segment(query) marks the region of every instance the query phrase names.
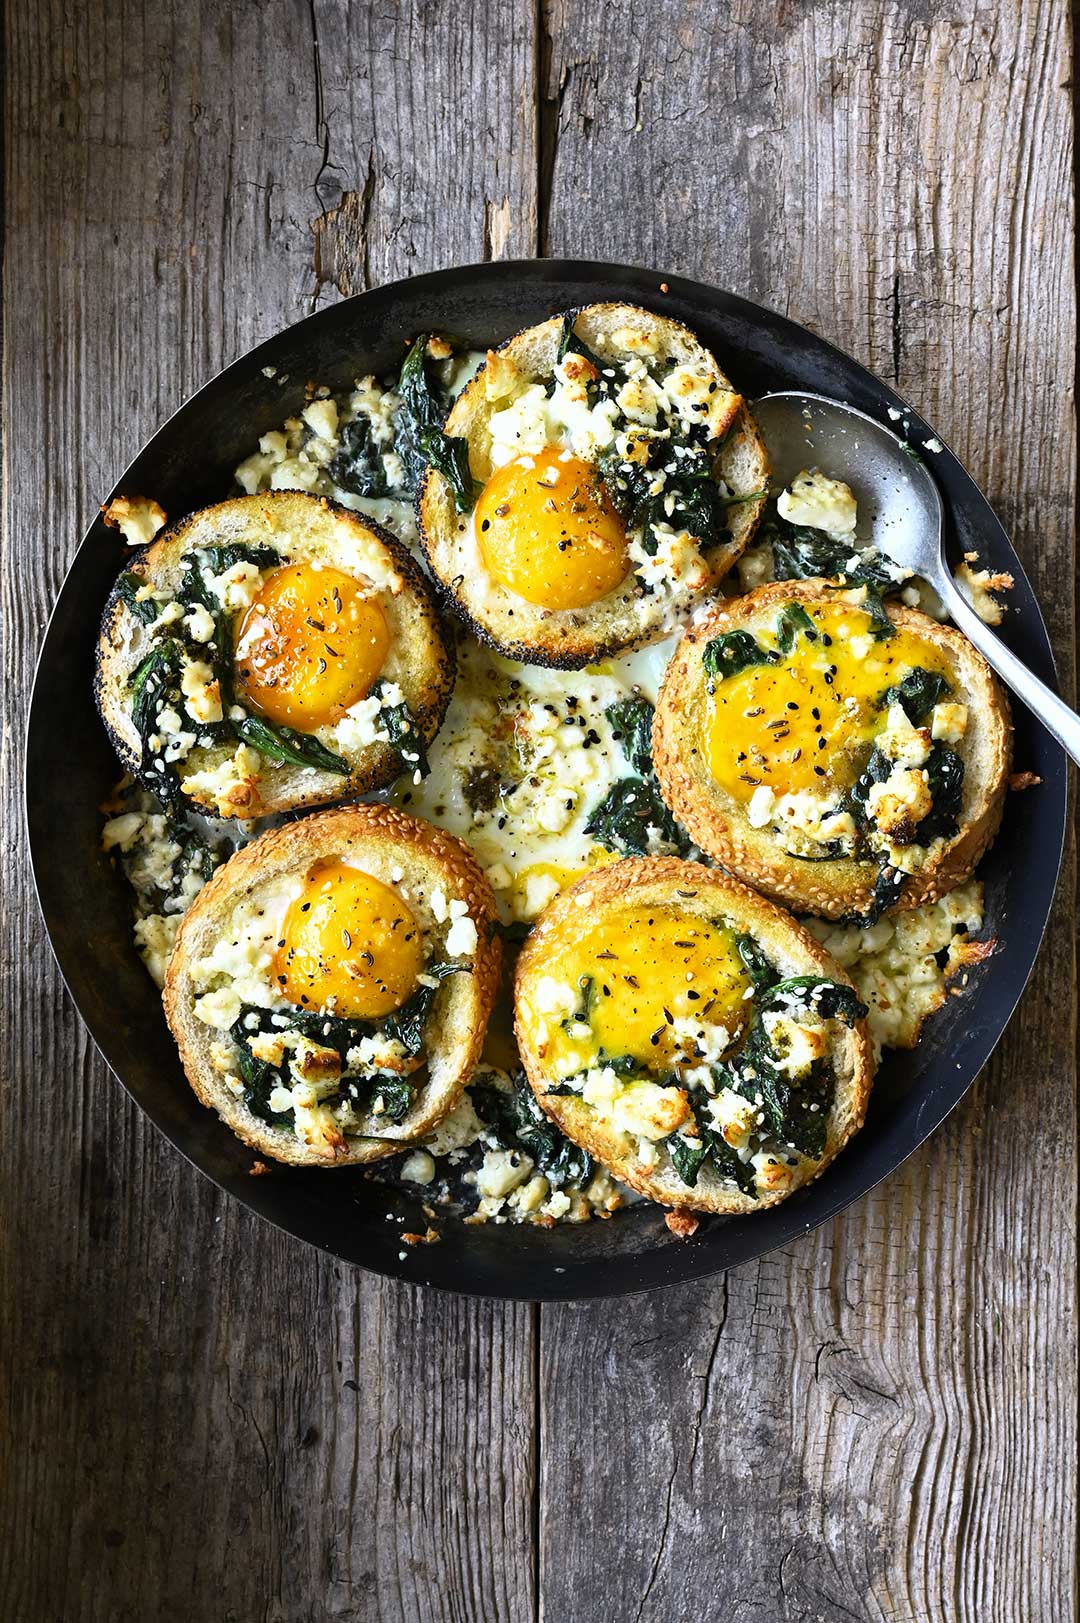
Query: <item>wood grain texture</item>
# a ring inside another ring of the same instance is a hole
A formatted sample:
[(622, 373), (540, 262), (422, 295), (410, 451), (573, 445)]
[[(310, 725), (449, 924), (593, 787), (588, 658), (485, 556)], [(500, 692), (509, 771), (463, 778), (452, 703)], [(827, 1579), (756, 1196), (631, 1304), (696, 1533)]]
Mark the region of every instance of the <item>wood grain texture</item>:
[[(1075, 1617), (1076, 1435), (1075, 1218), (1076, 1188), (1074, 890), (1070, 865), (1036, 976), (987, 1075), (930, 1144), (858, 1207), (790, 1252), (738, 1270), (713, 1287), (689, 1287), (609, 1307), (545, 1309), (541, 1338), (542, 1420), (541, 1594), (551, 1617), (661, 1619), (696, 1615), (711, 1602), (734, 1623), (868, 1618), (894, 1623)], [(1072, 676), (1075, 476), (1072, 159), (1067, 18), (1064, 6), (1026, 3), (974, 10), (946, 4), (680, 6), (667, 27), (613, 27), (610, 10), (559, 0), (546, 9), (542, 145), (551, 188), (540, 215), (548, 252), (593, 254), (698, 274), (796, 315), (891, 379), (942, 429), (1009, 524), (1046, 610), (1067, 685)]]
[[(4, 892), (8, 921), (0, 949), (3, 1026), (4, 1173), (0, 1181), (0, 1616), (8, 1623), (209, 1619), (293, 1623), (308, 1619), (453, 1620), (533, 1617), (534, 1312), (425, 1295), (339, 1268), (226, 1203), (148, 1127), (98, 1061), (62, 991), (39, 925), (21, 842), (21, 716), (47, 611), (87, 518), (139, 442), (205, 377), (255, 341), (353, 285), (531, 245), (535, 216), (531, 9), (518, 4), (392, 7), (138, 3), (59, 5), (8, 7), (5, 80), (4, 445)], [(506, 94), (488, 101), (483, 140), (427, 85), (468, 83), (484, 68)]]

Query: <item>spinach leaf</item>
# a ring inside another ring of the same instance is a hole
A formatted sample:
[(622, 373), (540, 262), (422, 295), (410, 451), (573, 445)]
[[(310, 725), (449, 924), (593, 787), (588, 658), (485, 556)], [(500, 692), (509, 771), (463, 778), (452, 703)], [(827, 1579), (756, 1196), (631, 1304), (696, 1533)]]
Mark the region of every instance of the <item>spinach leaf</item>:
[(441, 429), (449, 401), (428, 365), (426, 350), (429, 334), (421, 334), (414, 341), (407, 354), (399, 376), (398, 389), (401, 403), (394, 416), (395, 448), (402, 459), (405, 491), (409, 494), (416, 494), (422, 481), (428, 458), (420, 440), (427, 429)]
[(720, 1178), (734, 1181), (743, 1193), (756, 1196), (755, 1172), (751, 1164), (743, 1162), (721, 1134), (699, 1120), (695, 1125), (701, 1148), (696, 1150), (677, 1134), (667, 1138), (665, 1144), (677, 1173), (687, 1187), (696, 1187), (701, 1166), (710, 1160)]
[(745, 934), (736, 936), (735, 945), (756, 992), (767, 991), (777, 984), (780, 978), (778, 972), (763, 950), (751, 935)]
[(864, 831), (869, 823), (867, 803), (871, 788), (876, 784), (885, 782), (891, 774), (893, 762), (875, 747), (871, 752), (865, 767), (850, 790), (843, 798), (842, 809), (849, 811), (859, 828)]
[(574, 327), (578, 312), (572, 310), (564, 313), (557, 354), (557, 363), (561, 363), (570, 352), (581, 356), (595, 368), (598, 377), (603, 373), (604, 363), (574, 331)]
[[(399, 755), (402, 773), (419, 774), (424, 778), (430, 771), (425, 742), (414, 717), (407, 704), (403, 702), (398, 705), (381, 709), (379, 720), (389, 735), (390, 743)], [(380, 695), (384, 686), (379, 682), (372, 691)]]
[[(730, 538), (727, 514), (730, 508), (761, 499), (765, 490), (725, 495), (716, 476), (716, 444), (700, 444), (700, 430), (691, 430), (688, 437), (675, 441), (663, 437), (644, 441), (644, 461), (625, 461), (616, 449), (609, 450), (600, 460), (601, 475), (608, 494), (630, 534), (640, 532), (642, 549), (651, 557), (658, 551), (654, 527), (662, 523), (690, 533), (704, 551)], [(651, 493), (659, 471), (663, 472), (662, 489), (656, 494)], [(674, 451), (681, 453), (674, 462)]]
[(676, 1172), (687, 1187), (696, 1187), (701, 1166), (710, 1154), (710, 1146), (706, 1141), (704, 1133), (699, 1128), (699, 1140), (696, 1148), (679, 1134), (675, 1134), (664, 1141)]
[(790, 1004), (795, 993), (794, 1003), (825, 1019), (839, 1019), (851, 1027), (868, 1013), (867, 1006), (861, 1002), (853, 988), (823, 976), (808, 975), (786, 978), (775, 983), (759, 1005), (757, 1015), (782, 999)]
[(873, 640), (878, 641), (887, 640), (896, 634), (896, 628), (886, 611), (883, 588), (868, 583), (865, 600), (862, 606), (871, 619), (871, 629), (870, 634)]
[(337, 487), (363, 497), (384, 498), (390, 494), (390, 484), (384, 467), (382, 450), (375, 440), (370, 420), (361, 413), (345, 424), (339, 435), (339, 446), (327, 469), (329, 477)]
[(144, 624), (149, 625), (157, 618), (159, 606), (153, 598), (139, 599), (136, 594), (146, 583), (141, 576), (132, 571), (125, 571), (118, 579), (118, 594), (130, 612)]
[(153, 732), (158, 711), (178, 690), (176, 685), (181, 649), (176, 639), (170, 639), (152, 650), (143, 658), (130, 678), (131, 708), (133, 724), (143, 740), (145, 753), (146, 736)]
[(886, 710), (893, 704), (900, 704), (912, 726), (918, 726), (940, 700), (950, 691), (948, 683), (941, 674), (922, 667), (916, 667), (905, 675), (900, 682), (891, 686), (882, 693), (876, 702), (879, 708)]
[[(424, 1028), (440, 987), (421, 984), (404, 1005), (381, 1021), (379, 1028), (385, 1037), (399, 1041), (410, 1056), (416, 1057), (422, 1051)], [(472, 973), (468, 966), (454, 962), (425, 965), (424, 974), (439, 982), (456, 973)]]
[(574, 1145), (540, 1109), (522, 1073), (517, 1072), (512, 1079), (512, 1088), (508, 1091), (482, 1079), (470, 1083), (469, 1093), (479, 1118), (497, 1135), (503, 1148), (521, 1147), (532, 1158), (536, 1171), (543, 1174), (555, 1188), (567, 1183), (586, 1184), (591, 1176), (594, 1163), (588, 1153)]
[[(343, 1089), (362, 1114), (376, 1114), (397, 1123), (407, 1114), (413, 1103), (415, 1092), (414, 1084), (406, 1078), (376, 1073), (368, 1077), (347, 1079)], [(381, 1101), (382, 1109), (376, 1112), (374, 1107)]]
[(472, 478), (469, 463), (469, 446), (467, 438), (447, 435), (440, 428), (421, 429), (417, 437), (417, 444), (422, 455), (447, 481), (453, 491), (456, 510), (463, 512), (470, 511), (475, 504), (477, 489)]
[(167, 706), (181, 703), (178, 675), (182, 649), (178, 640), (171, 638), (149, 652), (138, 665), (129, 682), (132, 722), (140, 738), (140, 774), (144, 782), (172, 815), (182, 803), (182, 792), (175, 766), (166, 762), (164, 754), (151, 748), (150, 739), (155, 736), (158, 713)]
[(795, 1084), (782, 1072), (758, 1009), (743, 1051), (743, 1061), (735, 1081), (735, 1090), (758, 1105), (763, 1115), (765, 1134), (783, 1145), (789, 1144), (806, 1155), (817, 1157), (823, 1152), (827, 1134), (827, 1120), (835, 1088), (835, 1077), (830, 1064), (818, 1064)]
[(965, 770), (963, 760), (954, 750), (940, 743), (935, 743), (926, 764), (928, 784), (933, 800), (932, 809), (918, 826), (917, 835), (919, 844), (927, 845), (937, 838), (952, 839), (958, 832), (963, 792)]
[(649, 833), (650, 826), (658, 831), (661, 839), (684, 854), (690, 844), (663, 801), (655, 779), (644, 779), (634, 776), (618, 780), (593, 810), (585, 827), (606, 848), (624, 855), (646, 856), (652, 849)]
[(278, 1127), (292, 1126), (293, 1112), (275, 1113), (270, 1109), (269, 1098), (274, 1088), (285, 1083), (281, 1070), (254, 1056), (248, 1045), (253, 1034), (245, 1025), (245, 1014), (251, 1011), (244, 1010), (230, 1029), (229, 1034), (237, 1048), (237, 1068), (244, 1087), (244, 1101), (253, 1114), (269, 1124)]
[(721, 634), (706, 643), (702, 656), (704, 669), (707, 675), (716, 682), (753, 666), (776, 663), (777, 657), (773, 652), (762, 647), (750, 633), (741, 628)]
[(812, 618), (801, 604), (793, 602), (784, 605), (777, 618), (776, 631), (777, 641), (780, 652), (786, 655), (792, 653), (799, 633), (803, 633), (811, 641), (816, 641), (819, 634)]
[(789, 1144), (805, 1155), (818, 1159), (826, 1145), (828, 1113), (834, 1088), (834, 1079), (831, 1070), (803, 1079), (798, 1087), (791, 1087), (775, 1070), (759, 1061), (759, 1073), (755, 1085), (761, 1097), (761, 1105), (770, 1134), (782, 1144)]
[(771, 545), (775, 579), (844, 578), (847, 582), (868, 587), (864, 608), (873, 621), (871, 634), (875, 640), (884, 640), (894, 635), (895, 629), (884, 607), (884, 597), (898, 591), (903, 583), (895, 580), (890, 572), (888, 560), (875, 551), (859, 552), (852, 541), (839, 540), (813, 528), (795, 525), (774, 514), (762, 529), (760, 541)]
[(239, 737), (267, 759), (285, 764), (320, 770), (344, 776), (349, 774), (350, 768), (345, 760), (328, 749), (316, 738), (286, 727), (273, 725), (261, 718), (246, 714), (242, 719), (231, 723)]
[(605, 714), (619, 742), (628, 765), (644, 779), (653, 774), (653, 762), (651, 744), (654, 706), (645, 698), (628, 698), (613, 703), (606, 708)]
[(241, 562), (252, 563), (259, 571), (275, 567), (281, 563), (281, 554), (272, 546), (241, 543), (228, 543), (208, 546), (203, 551), (207, 568), (214, 574), (220, 574)]

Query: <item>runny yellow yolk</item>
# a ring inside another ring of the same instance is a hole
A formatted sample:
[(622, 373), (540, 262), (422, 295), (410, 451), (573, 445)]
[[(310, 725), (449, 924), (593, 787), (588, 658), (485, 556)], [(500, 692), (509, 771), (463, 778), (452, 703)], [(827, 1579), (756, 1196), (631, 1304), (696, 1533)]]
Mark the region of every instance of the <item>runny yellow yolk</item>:
[[(865, 764), (871, 739), (887, 724), (887, 708), (877, 704), (883, 693), (916, 666), (949, 675), (949, 668), (936, 648), (904, 630), (882, 641), (869, 640), (874, 623), (865, 611), (847, 605), (807, 609), (819, 635), (815, 641), (799, 631), (792, 652), (775, 665), (756, 665), (718, 681), (703, 710), (701, 742), (713, 779), (737, 800), (744, 803), (763, 784), (779, 795), (809, 790), (818, 796), (850, 789)], [(776, 647), (776, 637), (760, 628), (754, 633), (762, 646)]]
[(384, 666), (391, 638), (382, 609), (358, 581), (336, 569), (291, 563), (271, 573), (245, 613), (237, 640), (236, 667), (238, 694), (249, 707), (275, 724), (309, 731), (338, 721), (348, 708), (367, 695)]
[(629, 571), (626, 530), (604, 489), (597, 468), (551, 445), (533, 456), (519, 458), (496, 471), (483, 490), (475, 509), (476, 530), (485, 567), (492, 579), (532, 605), (554, 610), (578, 609), (600, 601), (619, 586)]
[(411, 912), (392, 889), (362, 871), (335, 860), (313, 865), (301, 894), (289, 905), (271, 972), (284, 998), (303, 1007), (320, 1008), (334, 998), (333, 1013), (348, 1018), (379, 1019), (401, 1006), (415, 989), (423, 964), (423, 933)]
[(651, 1071), (664, 1071), (686, 1043), (674, 1034), (673, 1022), (681, 1019), (700, 1020), (703, 1026), (724, 1025), (734, 1042), (748, 1018), (750, 1000), (745, 996), (750, 983), (730, 928), (689, 915), (676, 908), (630, 906), (594, 925), (585, 924), (571, 946), (549, 966), (546, 973), (583, 995), (583, 981), (591, 976), (587, 1035), (571, 1018), (568, 1032), (561, 1020), (535, 1013), (544, 1026), (544, 1060), (561, 1073), (628, 1054)]

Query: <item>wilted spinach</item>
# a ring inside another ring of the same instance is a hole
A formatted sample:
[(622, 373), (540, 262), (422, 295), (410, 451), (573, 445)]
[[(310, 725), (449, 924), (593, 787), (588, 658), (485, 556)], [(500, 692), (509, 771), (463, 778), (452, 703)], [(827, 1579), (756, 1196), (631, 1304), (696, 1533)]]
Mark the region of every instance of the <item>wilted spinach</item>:
[(652, 775), (653, 765), (651, 742), (654, 706), (645, 698), (628, 698), (613, 703), (606, 708), (605, 713), (629, 766), (643, 778)]
[(283, 726), (276, 726), (259, 717), (247, 714), (242, 719), (233, 721), (232, 725), (240, 738), (266, 758), (279, 763), (314, 769), (347, 776), (350, 770), (348, 763), (341, 757), (332, 752), (315, 737)]
[(662, 841), (674, 847), (682, 854), (688, 849), (689, 841), (664, 803), (655, 778), (625, 777), (615, 783), (592, 812), (585, 827), (605, 848), (626, 855), (644, 856), (653, 850), (649, 829), (655, 829)]
[(144, 624), (150, 625), (157, 617), (160, 607), (153, 598), (139, 599), (136, 594), (146, 583), (141, 576), (132, 571), (126, 571), (119, 577), (117, 588), (120, 598), (131, 613)]
[(941, 674), (922, 667), (916, 667), (907, 673), (900, 682), (891, 686), (882, 693), (877, 702), (878, 708), (887, 709), (894, 704), (900, 704), (912, 726), (919, 726), (938, 702), (950, 691), (948, 682)]
[(338, 448), (327, 470), (329, 477), (338, 488), (369, 498), (386, 498), (392, 493), (384, 465), (382, 449), (375, 440), (371, 422), (365, 415), (359, 414), (344, 425), (339, 436)]
[(470, 1084), (469, 1093), (477, 1113), (486, 1126), (498, 1136), (501, 1146), (508, 1149), (521, 1148), (531, 1157), (537, 1172), (542, 1173), (554, 1187), (569, 1183), (584, 1185), (592, 1176), (593, 1162), (589, 1154), (568, 1140), (541, 1110), (521, 1072), (517, 1072), (512, 1079), (511, 1089), (507, 1090), (481, 1079)]
[[(395, 706), (386, 707), (381, 710), (379, 719), (389, 735), (390, 742), (401, 760), (401, 771), (426, 776), (430, 769), (424, 739), (413, 715), (407, 704), (403, 702)], [(374, 694), (382, 694), (383, 684), (379, 681), (373, 690)]]
[(963, 760), (954, 750), (940, 743), (935, 743), (926, 764), (929, 788), (933, 801), (932, 809), (918, 826), (919, 844), (928, 845), (938, 838), (950, 839), (955, 837), (958, 831), (962, 803), (965, 769)]
[(682, 1181), (689, 1187), (696, 1187), (701, 1166), (710, 1161), (718, 1175), (722, 1178), (734, 1181), (743, 1193), (756, 1197), (755, 1171), (751, 1163), (743, 1162), (719, 1132), (700, 1120), (698, 1115), (694, 1129), (700, 1141), (700, 1148), (695, 1148), (677, 1133), (664, 1141), (675, 1169)]
[(476, 502), (477, 488), (470, 471), (468, 438), (461, 436), (450, 436), (439, 429), (427, 428), (418, 435), (418, 446), (428, 462), (445, 478), (453, 493), (455, 506), (459, 512), (470, 511)]
[(747, 630), (737, 629), (721, 633), (707, 642), (703, 651), (702, 662), (706, 674), (715, 681), (720, 681), (750, 667), (777, 662), (777, 654), (765, 648)]
[(735, 945), (756, 992), (764, 992), (773, 987), (780, 978), (777, 970), (755, 939), (746, 933), (736, 936)]
[(780, 652), (786, 655), (793, 651), (798, 636), (801, 632), (811, 641), (816, 641), (819, 634), (812, 618), (801, 604), (793, 602), (784, 605), (777, 618), (776, 629), (777, 642)]

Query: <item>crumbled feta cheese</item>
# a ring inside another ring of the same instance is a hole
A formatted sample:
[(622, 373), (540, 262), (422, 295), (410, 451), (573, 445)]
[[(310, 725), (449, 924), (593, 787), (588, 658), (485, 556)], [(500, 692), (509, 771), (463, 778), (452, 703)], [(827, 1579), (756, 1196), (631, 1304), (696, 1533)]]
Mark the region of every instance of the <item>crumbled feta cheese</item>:
[(849, 486), (843, 481), (832, 479), (817, 471), (804, 470), (795, 477), (788, 489), (782, 492), (777, 502), (777, 512), (790, 523), (818, 529), (837, 539), (846, 539), (854, 534), (857, 521), (857, 503)]
[(185, 623), (189, 633), (194, 641), (205, 643), (209, 642), (213, 639), (216, 628), (214, 618), (204, 604), (197, 604), (186, 616)]
[(931, 718), (931, 735), (934, 740), (954, 744), (961, 742), (966, 732), (968, 719), (968, 708), (964, 704), (943, 702), (934, 706)]
[(149, 544), (166, 522), (166, 512), (154, 499), (137, 496), (117, 496), (100, 510), (107, 526), (119, 529), (126, 543), (132, 546), (144, 546)]
[(401, 1177), (405, 1181), (421, 1185), (428, 1185), (434, 1180), (436, 1168), (434, 1158), (427, 1150), (418, 1149), (413, 1151), (404, 1158), (401, 1165)]
[(529, 1179), (534, 1167), (534, 1161), (522, 1151), (503, 1149), (487, 1150), (476, 1178), (476, 1186), (482, 1197), (504, 1198)]

